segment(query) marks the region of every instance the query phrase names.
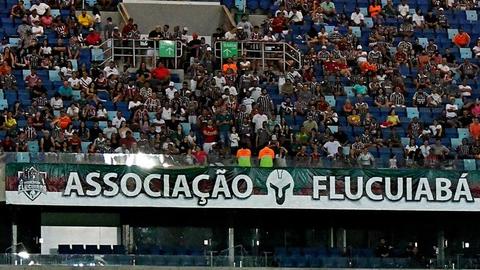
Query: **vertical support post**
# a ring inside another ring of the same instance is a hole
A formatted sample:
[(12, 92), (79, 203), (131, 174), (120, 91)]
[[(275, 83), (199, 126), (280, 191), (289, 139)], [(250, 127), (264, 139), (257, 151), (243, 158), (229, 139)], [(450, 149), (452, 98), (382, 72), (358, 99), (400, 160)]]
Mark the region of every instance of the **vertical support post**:
[(130, 230), (130, 226), (127, 224), (123, 225), (122, 226), (122, 232), (121, 230), (122, 237), (121, 241), (122, 243), (126, 248), (127, 252), (129, 253), (133, 252), (131, 244), (131, 237), (132, 235)]
[(12, 234), (11, 245), (12, 247), (11, 252), (13, 253), (17, 253), (18, 236), (18, 232), (17, 219), (15, 214), (13, 214), (12, 219)]
[(335, 243), (334, 242), (334, 230), (333, 225), (330, 229), (329, 242), (329, 246), (330, 248), (334, 248)]
[(443, 268), (445, 264), (445, 236), (443, 228), (438, 231), (437, 238), (437, 246), (438, 250), (437, 259), (437, 268)]
[(234, 233), (234, 228), (229, 228), (228, 241), (228, 256), (229, 266), (232, 267), (234, 266), (235, 258), (235, 252)]

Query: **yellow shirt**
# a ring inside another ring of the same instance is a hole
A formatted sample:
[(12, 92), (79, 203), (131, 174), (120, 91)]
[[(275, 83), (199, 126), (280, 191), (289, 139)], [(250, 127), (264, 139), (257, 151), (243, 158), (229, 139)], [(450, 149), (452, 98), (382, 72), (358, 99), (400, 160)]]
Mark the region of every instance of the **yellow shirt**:
[(388, 122), (392, 122), (390, 123), (397, 124), (399, 121), (399, 119), (397, 115), (392, 115), (394, 116), (389, 115), (386, 120)]
[(80, 24), (85, 27), (89, 27), (92, 20), (90, 16), (91, 15), (86, 14), (85, 16), (81, 15), (78, 16), (78, 20), (79, 24)]
[(8, 128), (10, 128), (17, 124), (16, 120), (14, 118), (8, 119), (6, 117), (5, 122), (5, 126)]

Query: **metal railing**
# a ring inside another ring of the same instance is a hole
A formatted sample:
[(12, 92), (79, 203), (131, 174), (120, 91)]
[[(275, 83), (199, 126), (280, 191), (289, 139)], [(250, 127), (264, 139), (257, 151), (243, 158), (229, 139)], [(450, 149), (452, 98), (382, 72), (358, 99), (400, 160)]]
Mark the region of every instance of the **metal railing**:
[[(238, 55), (239, 59), (242, 55), (247, 55), (247, 59), (251, 61), (253, 60), (260, 61), (262, 67), (266, 68), (269, 61), (273, 62), (281, 60), (283, 61), (283, 70), (288, 66), (287, 61), (292, 60), (297, 68), (300, 68), (302, 63), (302, 52), (289, 44), (284, 42), (249, 41), (238, 42)], [(215, 57), (220, 58), (221, 64), (222, 66), (224, 61), (222, 55), (222, 45), (223, 41), (218, 41), (214, 43), (214, 49)]]
[[(136, 39), (110, 39), (106, 41), (107, 46), (111, 52), (111, 59), (116, 60), (121, 57), (127, 58), (131, 58), (132, 65), (135, 67), (138, 66), (138, 61), (142, 61), (149, 62), (150, 59), (154, 63), (159, 53), (159, 40), (150, 40), (145, 36), (140, 37), (142, 38)], [(184, 52), (183, 51), (182, 44), (180, 40), (174, 40), (174, 55), (171, 59), (175, 59), (174, 64), (174, 69), (178, 69), (178, 59), (182, 57)], [(153, 47), (150, 45), (153, 44)]]
[[(183, 155), (155, 154), (118, 154), (114, 153), (110, 154), (88, 153), (60, 153), (50, 152), (46, 153), (42, 152), (33, 153), (29, 152), (7, 152), (0, 155), (0, 162), (9, 163), (43, 163), (52, 164), (56, 163), (73, 164), (110, 165), (117, 165), (138, 166), (151, 168), (158, 167), (162, 168), (177, 167), (185, 168), (203, 166), (219, 166), (234, 167), (238, 166), (238, 160), (235, 155), (224, 155), (211, 152), (208, 156), (207, 162), (201, 163), (194, 161), (191, 156)], [(361, 166), (356, 159), (334, 160), (324, 157), (314, 159), (310, 158), (303, 158), (287, 156), (280, 161), (274, 161), (274, 167), (307, 168), (357, 168), (386, 169), (390, 169), (389, 158), (375, 158), (374, 163), (369, 166)], [(435, 169), (456, 170), (457, 163), (463, 161), (451, 159), (442, 161), (433, 167), (427, 166), (423, 168), (430, 169)], [(257, 157), (250, 158), (251, 167), (260, 167), (260, 162)], [(397, 166), (401, 169), (408, 169), (417, 170), (421, 167), (415, 167)]]
[(122, 254), (53, 254), (49, 255), (31, 254), (27, 257), (14, 253), (0, 254), (0, 265), (49, 265), (82, 267), (103, 266), (160, 266), (183, 267), (283, 267), (310, 268), (330, 268), (345, 269), (349, 268), (366, 269), (390, 269), (394, 268), (401, 269), (480, 269), (480, 257), (465, 257), (461, 254), (446, 257), (442, 262), (434, 258), (389, 258), (367, 257), (331, 257), (311, 255), (283, 256), (276, 255), (264, 256), (251, 256), (247, 255), (236, 256), (232, 266), (224, 255), (209, 255), (207, 251), (204, 255), (144, 255)]

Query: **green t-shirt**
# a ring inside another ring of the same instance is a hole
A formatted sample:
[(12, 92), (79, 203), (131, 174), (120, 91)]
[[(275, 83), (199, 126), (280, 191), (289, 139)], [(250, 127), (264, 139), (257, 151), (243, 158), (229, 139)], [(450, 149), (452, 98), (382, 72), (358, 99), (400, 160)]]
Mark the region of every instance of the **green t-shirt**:
[[(217, 115), (216, 120), (220, 122), (221, 123), (225, 121), (230, 122), (232, 119), (231, 115), (228, 113), (224, 115), (222, 114)], [(227, 124), (222, 124), (219, 126), (219, 130), (224, 132), (226, 131), (230, 131), (231, 127), (231, 124), (229, 123)]]
[(335, 6), (333, 2), (328, 3), (328, 5), (326, 2), (322, 2), (324, 3), (321, 3), (321, 7), (323, 10), (329, 12), (327, 11), (331, 11), (336, 8), (335, 7)]

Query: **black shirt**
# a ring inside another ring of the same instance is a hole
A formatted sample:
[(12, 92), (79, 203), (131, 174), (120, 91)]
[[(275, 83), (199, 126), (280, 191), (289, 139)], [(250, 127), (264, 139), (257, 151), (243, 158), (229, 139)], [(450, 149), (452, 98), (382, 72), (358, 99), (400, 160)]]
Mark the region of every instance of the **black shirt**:
[(455, 57), (452, 53), (448, 54), (450, 55), (444, 54), (445, 55), (441, 56), (447, 60), (447, 63), (451, 63), (451, 64), (455, 63)]
[(150, 73), (149, 69), (145, 69), (143, 70), (140, 68), (139, 68), (136, 73), (139, 76), (143, 74), (145, 78), (149, 78), (148, 77)]
[(32, 87), (32, 99), (35, 98), (39, 97), (42, 95), (40, 94), (35, 94), (35, 92), (38, 92), (47, 94), (48, 90), (44, 87), (46, 86), (41, 85), (41, 86), (36, 85)]
[[(154, 30), (150, 32), (148, 36), (149, 40), (151, 38), (154, 38), (163, 37), (162, 32), (158, 32), (155, 30)], [(154, 42), (156, 41), (149, 41), (148, 44), (149, 47), (154, 48)]]

